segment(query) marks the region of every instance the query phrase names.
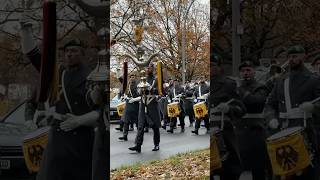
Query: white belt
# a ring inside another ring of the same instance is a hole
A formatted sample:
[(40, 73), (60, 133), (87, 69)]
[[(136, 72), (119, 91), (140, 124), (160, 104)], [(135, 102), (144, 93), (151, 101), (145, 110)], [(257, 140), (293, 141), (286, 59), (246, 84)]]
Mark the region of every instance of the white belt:
[(264, 117), (265, 116), (261, 113), (249, 113), (245, 114), (242, 118), (253, 119), (263, 119)]
[(312, 116), (312, 114), (310, 113), (306, 113), (303, 111), (302, 111), (298, 108), (294, 108), (292, 109), (288, 112), (284, 113), (286, 112), (280, 112), (279, 114), (279, 118), (286, 119), (290, 119), (311, 118)]

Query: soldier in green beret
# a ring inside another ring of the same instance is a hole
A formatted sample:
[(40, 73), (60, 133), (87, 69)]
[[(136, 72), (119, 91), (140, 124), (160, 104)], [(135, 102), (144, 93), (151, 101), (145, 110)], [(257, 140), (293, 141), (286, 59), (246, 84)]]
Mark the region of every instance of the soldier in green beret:
[[(264, 111), (265, 117), (270, 130), (276, 130), (280, 132), (281, 130), (293, 127), (304, 127), (306, 121), (306, 127), (305, 131), (307, 135), (312, 148), (318, 153), (319, 147), (316, 139), (317, 135), (316, 134), (314, 114), (320, 111), (320, 102), (313, 102), (316, 98), (320, 97), (320, 78), (312, 73), (305, 67), (304, 62), (306, 58), (306, 52), (303, 46), (297, 45), (289, 48), (288, 47), (287, 56), (289, 63), (289, 69), (287, 73), (277, 79), (274, 85), (274, 87), (267, 100)], [(316, 153), (313, 160), (313, 166), (309, 166), (303, 171), (301, 176), (297, 177), (299, 179), (314, 179), (318, 170), (319, 157)], [(283, 159), (281, 163), (286, 166), (286, 159)]]

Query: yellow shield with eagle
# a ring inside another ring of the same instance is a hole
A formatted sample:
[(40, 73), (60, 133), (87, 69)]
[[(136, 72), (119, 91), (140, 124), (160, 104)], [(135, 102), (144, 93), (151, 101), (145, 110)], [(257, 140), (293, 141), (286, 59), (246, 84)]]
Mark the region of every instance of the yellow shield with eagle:
[(172, 103), (171, 103), (167, 105), (168, 117), (176, 117), (180, 115), (179, 102), (174, 102)]
[(271, 163), (273, 171), (275, 175), (285, 176), (294, 174), (304, 169), (311, 164), (311, 162), (306, 145), (305, 144), (303, 135), (300, 133), (296, 133), (289, 136), (273, 140), (268, 140), (267, 144), (267, 148)]
[(195, 116), (197, 119), (204, 118), (208, 113), (208, 112), (205, 102), (200, 102), (196, 104), (193, 106), (193, 108)]
[(124, 112), (125, 106), (126, 103), (124, 102), (120, 103), (117, 105), (117, 111), (119, 116), (122, 117)]
[(48, 133), (50, 128), (48, 127), (44, 127), (39, 129), (38, 129), (24, 137), (23, 144), (23, 151), (25, 162), (27, 167), (30, 172), (38, 172), (40, 168), (41, 161), (43, 156), (43, 153), (48, 141)]
[(222, 166), (221, 158), (220, 155), (217, 142), (217, 139), (215, 135), (212, 135), (211, 138), (210, 152), (211, 156), (210, 163), (211, 168), (209, 169), (213, 170), (220, 169)]

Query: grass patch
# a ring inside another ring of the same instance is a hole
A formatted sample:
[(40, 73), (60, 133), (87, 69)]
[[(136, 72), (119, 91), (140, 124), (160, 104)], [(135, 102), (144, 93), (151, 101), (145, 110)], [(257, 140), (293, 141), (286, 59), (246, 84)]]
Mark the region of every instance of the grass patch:
[(163, 160), (155, 160), (144, 163), (138, 163), (131, 166), (123, 166), (120, 168), (111, 171), (110, 179), (116, 180), (133, 179), (131, 180), (144, 179), (172, 179), (176, 180), (181, 179), (188, 179), (205, 180), (209, 179), (210, 163), (210, 153), (208, 148), (204, 150), (200, 150), (184, 153), (180, 153), (176, 155)]

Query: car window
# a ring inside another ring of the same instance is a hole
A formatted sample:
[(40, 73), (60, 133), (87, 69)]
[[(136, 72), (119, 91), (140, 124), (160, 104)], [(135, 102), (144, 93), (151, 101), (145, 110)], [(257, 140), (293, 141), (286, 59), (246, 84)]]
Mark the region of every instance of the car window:
[(25, 111), (25, 106), (26, 104), (24, 103), (22, 104), (15, 109), (7, 116), (2, 120), (7, 123), (18, 124), (24, 124), (25, 120), (25, 115), (24, 117)]

